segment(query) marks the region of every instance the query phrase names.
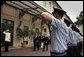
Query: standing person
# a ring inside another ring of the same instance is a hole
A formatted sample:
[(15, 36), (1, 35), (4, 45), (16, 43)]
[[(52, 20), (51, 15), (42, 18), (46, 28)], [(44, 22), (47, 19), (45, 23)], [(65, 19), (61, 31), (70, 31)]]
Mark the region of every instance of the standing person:
[[(78, 33), (76, 32), (77, 30), (77, 28), (73, 26), (72, 25), (70, 29), (69, 27), (69, 37), (68, 41), (69, 39), (68, 46), (68, 56), (79, 56), (80, 53), (78, 52), (79, 50), (77, 44), (78, 43), (82, 41), (82, 39)], [(71, 28), (72, 28), (72, 29), (71, 30)], [(73, 30), (73, 31), (72, 32), (72, 30)], [(78, 35), (77, 36), (77, 34), (78, 34)]]
[(73, 54), (74, 51), (73, 46), (74, 46), (76, 45), (71, 43), (75, 42), (73, 40), (73, 33), (71, 32), (73, 32), (71, 28), (72, 25), (68, 20), (64, 19), (65, 24), (68, 26), (68, 31), (69, 37), (67, 39), (67, 44), (68, 48), (67, 53), (68, 56), (73, 56), (74, 52)]
[(43, 53), (45, 50), (45, 44), (46, 40), (44, 35), (43, 40)]
[(36, 36), (34, 36), (33, 39), (33, 51), (35, 51), (36, 47), (36, 41), (35, 43), (36, 39)]
[(41, 36), (41, 47), (43, 50), (44, 43), (43, 39), (44, 37), (45, 36)]
[(37, 36), (36, 42), (37, 50), (39, 50), (40, 44), (40, 36)]
[(33, 42), (34, 40), (34, 46), (33, 51), (37, 50), (35, 49), (39, 50), (39, 41), (38, 36), (35, 36)]
[(40, 49), (41, 43), (41, 35), (39, 35), (38, 38), (39, 42), (38, 40), (39, 45), (39, 49)]
[(66, 40), (68, 37), (68, 32), (66, 24), (61, 20), (63, 16), (66, 12), (60, 9), (54, 8), (54, 12), (52, 12), (53, 16), (47, 12), (42, 12), (41, 14), (44, 20), (46, 21), (46, 20), (50, 23), (51, 27), (51, 56), (66, 56), (67, 54), (66, 49), (67, 51), (67, 44)]
[(77, 45), (76, 38), (74, 38), (73, 31), (71, 28), (72, 26), (71, 24), (68, 28), (69, 33), (69, 37), (67, 41), (68, 48), (67, 52), (68, 56), (74, 56), (74, 55), (76, 51)]
[(11, 32), (10, 34), (9, 29), (8, 29), (2, 33), (6, 34), (5, 35), (5, 52), (8, 52), (9, 43), (11, 40)]
[[(81, 56), (80, 53), (82, 49), (81, 47), (82, 47), (81, 43), (83, 42), (83, 37), (79, 35), (81, 34), (77, 33), (79, 32), (73, 31), (73, 34), (77, 44), (76, 48), (74, 48), (75, 52), (74, 51), (74, 56)], [(80, 44), (79, 45), (79, 43), (80, 43)]]
[(48, 51), (48, 47), (49, 41), (48, 37), (44, 37), (43, 41), (44, 41), (43, 51), (46, 51), (44, 50)]
[(79, 30), (77, 28), (76, 32), (77, 38), (77, 45), (78, 53), (76, 53), (80, 55), (78, 56), (83, 56), (81, 55), (83, 44), (83, 37)]

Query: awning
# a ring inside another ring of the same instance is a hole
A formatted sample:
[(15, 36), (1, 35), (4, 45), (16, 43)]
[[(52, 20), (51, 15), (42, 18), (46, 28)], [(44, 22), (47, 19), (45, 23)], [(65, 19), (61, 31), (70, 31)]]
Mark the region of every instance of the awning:
[(6, 1), (6, 5), (7, 4), (11, 6), (19, 9), (20, 10), (25, 11), (25, 12), (33, 15), (39, 17), (41, 12), (45, 11), (49, 12), (47, 10), (43, 8), (39, 5), (33, 1)]

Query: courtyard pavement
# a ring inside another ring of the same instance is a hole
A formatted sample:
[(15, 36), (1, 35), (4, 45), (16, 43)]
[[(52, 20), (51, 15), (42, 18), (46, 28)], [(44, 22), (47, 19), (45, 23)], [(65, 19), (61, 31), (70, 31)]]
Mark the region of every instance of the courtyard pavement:
[(15, 49), (11, 48), (13, 49), (9, 49), (9, 52), (4, 52), (4, 48), (1, 52), (1, 56), (50, 56), (50, 48), (48, 51), (44, 51), (44, 53), (41, 48), (39, 51), (33, 51), (33, 48), (31, 47), (25, 47), (23, 48), (19, 48)]

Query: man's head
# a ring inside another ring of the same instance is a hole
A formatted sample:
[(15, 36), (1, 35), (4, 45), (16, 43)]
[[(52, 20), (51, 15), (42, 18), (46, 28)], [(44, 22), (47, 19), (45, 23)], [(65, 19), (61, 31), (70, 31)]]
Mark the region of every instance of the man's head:
[(53, 13), (52, 11), (53, 16), (57, 18), (58, 19), (62, 19), (63, 16), (66, 12), (58, 8), (53, 7), (54, 9)]
[(9, 29), (7, 29), (6, 32), (9, 32)]

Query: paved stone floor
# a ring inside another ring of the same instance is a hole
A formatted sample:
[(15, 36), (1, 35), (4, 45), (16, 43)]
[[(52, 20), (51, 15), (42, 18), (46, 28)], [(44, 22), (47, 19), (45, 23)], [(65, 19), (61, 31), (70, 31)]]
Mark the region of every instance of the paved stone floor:
[[(50, 56), (50, 47), (48, 51), (44, 51), (44, 53), (41, 48), (39, 51), (33, 51), (33, 48), (31, 47), (27, 47), (25, 48), (11, 48), (10, 47), (9, 52), (4, 52), (4, 49), (1, 49), (1, 56)], [(83, 57), (83, 52), (81, 54)]]
[(39, 51), (33, 51), (33, 48), (28, 48), (30, 47), (26, 48), (21, 48), (13, 49), (9, 49), (9, 52), (5, 52), (3, 51), (5, 50), (1, 51), (1, 56), (50, 56), (50, 50), (46, 51), (43, 52), (41, 48)]

